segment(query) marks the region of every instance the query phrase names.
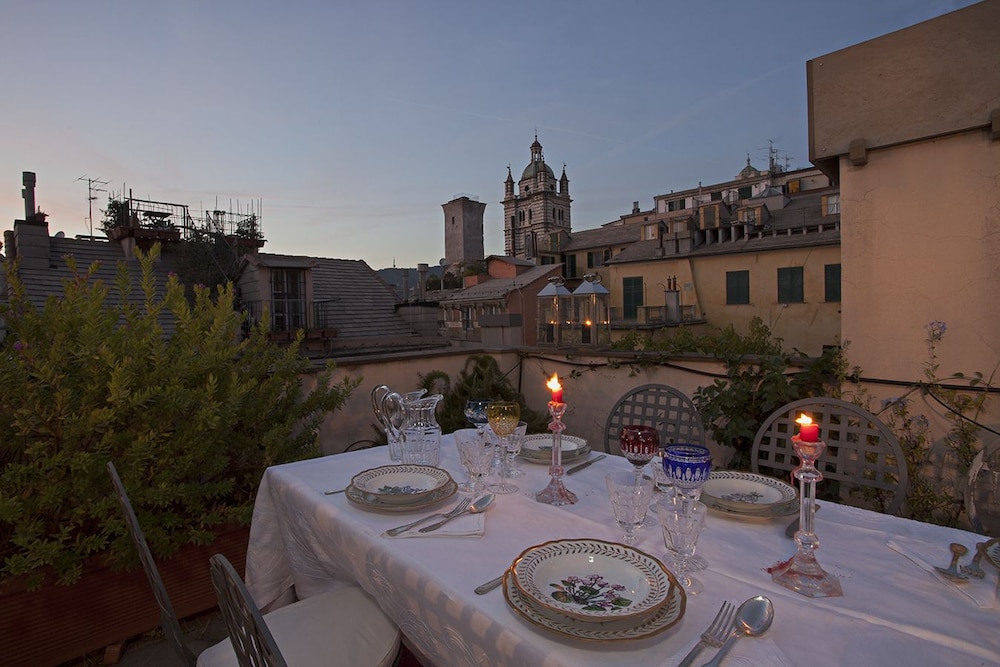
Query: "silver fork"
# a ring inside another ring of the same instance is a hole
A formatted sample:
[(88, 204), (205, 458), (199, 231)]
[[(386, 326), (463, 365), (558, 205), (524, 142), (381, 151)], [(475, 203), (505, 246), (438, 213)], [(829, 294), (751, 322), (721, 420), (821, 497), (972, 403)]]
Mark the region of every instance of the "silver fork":
[(725, 601), (722, 605), (714, 620), (701, 636), (700, 640), (684, 658), (677, 667), (687, 667), (692, 664), (697, 654), (704, 648), (709, 646), (718, 648), (722, 647), (733, 625), (736, 609), (732, 603)]
[(455, 508), (447, 512), (432, 514), (425, 516), (410, 523), (399, 526), (385, 531), (387, 535), (396, 536), (428, 520), (435, 518), (444, 518), (457, 515), (466, 510), (471, 503), (471, 497), (462, 500)]

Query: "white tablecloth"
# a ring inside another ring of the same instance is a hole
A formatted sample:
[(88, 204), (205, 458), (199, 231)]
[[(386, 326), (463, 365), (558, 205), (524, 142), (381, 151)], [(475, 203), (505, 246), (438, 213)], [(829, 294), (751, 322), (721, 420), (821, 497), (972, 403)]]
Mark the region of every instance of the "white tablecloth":
[[(566, 479), (566, 485), (580, 497), (576, 505), (557, 508), (535, 502), (533, 493), (547, 484), (547, 467), (521, 462), (527, 476), (518, 479), (519, 494), (499, 496), (487, 515), (484, 537), (387, 539), (380, 533), (420, 515), (375, 513), (353, 506), (343, 494), (325, 496), (323, 491), (343, 488), (358, 471), (389, 463), (385, 447), (273, 467), (263, 477), (255, 506), (247, 565), (248, 588), (261, 606), (280, 602), (293, 584), (298, 597), (309, 597), (346, 581), (357, 582), (373, 595), (418, 650), (440, 667), (455, 665), (550, 667), (599, 665), (662, 666), (671, 662), (709, 623), (724, 599), (736, 603), (760, 593), (773, 599), (776, 619), (767, 636), (794, 665), (1000, 665), (1000, 609), (982, 609), (969, 597), (886, 545), (892, 539), (931, 545), (940, 566), (949, 563), (948, 542), (957, 541), (973, 549), (982, 536), (826, 502), (816, 518), (820, 564), (841, 579), (844, 597), (812, 600), (773, 584), (766, 569), (794, 553), (794, 543), (783, 535), (788, 519), (747, 521), (710, 512), (698, 548), (710, 567), (696, 575), (704, 585), (703, 593), (688, 598), (683, 620), (666, 632), (647, 639), (602, 644), (563, 638), (527, 623), (509, 608), (500, 589), (479, 597), (473, 587), (500, 574), (524, 548), (557, 538), (592, 538), (617, 541), (620, 535), (612, 516), (603, 477), (609, 470), (630, 468), (624, 459), (612, 456)], [(664, 559), (666, 550), (654, 515), (650, 515), (635, 547)], [(458, 480), (464, 479), (451, 437), (444, 437), (442, 464)], [(996, 594), (998, 571), (987, 564), (986, 585)], [(707, 651), (696, 664), (713, 655)]]

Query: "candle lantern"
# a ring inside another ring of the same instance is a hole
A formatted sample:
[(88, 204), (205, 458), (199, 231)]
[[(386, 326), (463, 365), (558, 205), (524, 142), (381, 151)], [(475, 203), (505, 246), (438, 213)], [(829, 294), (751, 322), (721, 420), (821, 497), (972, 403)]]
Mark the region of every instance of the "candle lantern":
[(587, 346), (602, 347), (610, 345), (610, 318), (609, 314), (610, 292), (601, 284), (602, 280), (600, 274), (585, 274), (583, 280), (573, 293), (575, 317), (573, 318), (575, 330), (579, 332), (575, 337), (581, 345)]
[(537, 343), (541, 345), (553, 345), (558, 346), (562, 344), (564, 332), (563, 320), (571, 316), (572, 304), (572, 294), (564, 285), (565, 281), (562, 276), (553, 276), (548, 279), (549, 283), (537, 294)]

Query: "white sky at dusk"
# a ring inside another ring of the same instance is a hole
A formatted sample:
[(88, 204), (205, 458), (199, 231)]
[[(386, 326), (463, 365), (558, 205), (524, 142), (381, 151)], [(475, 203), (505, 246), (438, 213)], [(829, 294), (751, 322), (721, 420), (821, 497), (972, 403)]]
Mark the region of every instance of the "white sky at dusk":
[[(80, 176), (109, 181), (109, 192), (130, 188), (137, 197), (188, 205), (192, 212), (262, 202), (266, 252), (366, 260), (373, 268), (435, 263), (444, 255), (442, 204), (463, 193), (485, 201), (486, 254), (503, 253), (501, 201), (508, 163), (516, 180), (529, 160), (535, 130), (557, 177), (564, 162), (571, 185), (573, 230), (591, 229), (629, 212), (633, 201), (648, 210), (657, 194), (733, 179), (749, 155), (755, 167), (766, 168), (769, 140), (794, 169), (808, 166), (805, 61), (973, 4), (965, 0), (710, 0), (698, 1), (592, 0), (481, 2), (476, 0), (148, 1), (5, 0), (0, 7), (0, 221), (6, 230), (23, 214), (21, 171), (37, 172), (36, 202), (48, 215), (51, 233), (87, 234), (87, 187)], [(99, 192), (94, 211), (95, 229), (108, 195)]]

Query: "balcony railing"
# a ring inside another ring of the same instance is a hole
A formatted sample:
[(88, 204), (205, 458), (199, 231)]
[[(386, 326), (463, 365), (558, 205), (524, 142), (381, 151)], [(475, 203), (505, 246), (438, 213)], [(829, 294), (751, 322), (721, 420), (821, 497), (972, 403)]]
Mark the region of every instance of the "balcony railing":
[(622, 307), (610, 307), (610, 319), (612, 327), (633, 326), (656, 326), (674, 324), (696, 320), (695, 305), (680, 305), (679, 310), (679, 318), (677, 314), (671, 315), (666, 306), (637, 306), (634, 315), (626, 316)]
[(316, 301), (301, 299), (276, 299), (272, 300), (250, 301), (242, 303), (243, 309), (248, 312), (248, 325), (258, 324), (267, 312), (269, 318), (271, 331), (286, 331), (293, 332), (299, 329), (310, 330), (335, 328), (332, 317), (337, 299)]

